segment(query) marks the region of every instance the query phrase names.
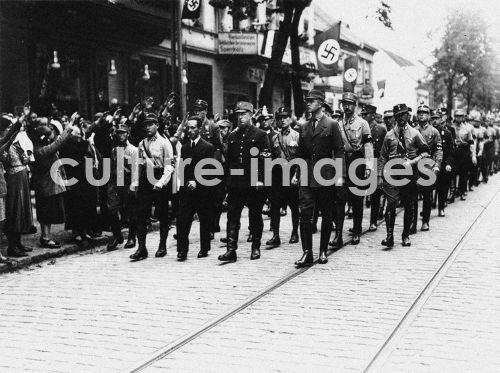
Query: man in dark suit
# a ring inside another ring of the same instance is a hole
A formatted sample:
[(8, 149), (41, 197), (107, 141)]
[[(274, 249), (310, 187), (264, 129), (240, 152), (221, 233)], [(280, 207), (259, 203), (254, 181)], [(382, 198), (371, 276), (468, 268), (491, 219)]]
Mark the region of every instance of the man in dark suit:
[[(327, 263), (326, 253), (332, 229), (332, 207), (335, 201), (337, 192), (343, 191), (342, 185), (345, 172), (344, 168), (345, 152), (342, 137), (337, 123), (323, 114), (323, 105), (325, 98), (324, 92), (314, 89), (308, 93), (306, 100), (307, 111), (310, 115), (310, 119), (300, 125), (298, 151), (298, 156), (306, 161), (308, 174), (307, 183), (300, 182), (299, 196), (300, 212), (300, 232), (303, 252), (303, 256), (295, 263), (297, 267), (307, 266), (313, 264), (312, 239), (312, 225), (313, 211), (315, 206), (320, 210), (322, 219), (320, 242), (320, 251), (319, 264)], [(324, 163), (325, 159), (339, 159), (342, 167), (335, 168), (332, 164), (323, 165), (318, 173), (313, 171), (315, 166), (319, 161)], [(300, 176), (299, 168), (291, 183), (297, 183)], [(330, 186), (325, 185), (326, 180)], [(333, 183), (335, 176), (337, 180)]]
[[(227, 252), (219, 256), (219, 260), (232, 263), (238, 259), (236, 254), (240, 224), (241, 212), (245, 205), (249, 207), (249, 217), (252, 236), (252, 243), (251, 260), (259, 259), (261, 240), (263, 229), (262, 210), (266, 197), (264, 186), (264, 158), (270, 158), (269, 141), (266, 132), (252, 125), (253, 104), (241, 101), (236, 104), (235, 113), (237, 117), (238, 128), (229, 135), (226, 162), (226, 166), (228, 170), (228, 193)], [(251, 164), (256, 157), (258, 161), (257, 175), (252, 175)], [(257, 181), (253, 180), (256, 176)]]
[(189, 140), (181, 147), (181, 158), (183, 161), (190, 160), (190, 163), (185, 165), (183, 174), (181, 174), (181, 182), (179, 207), (177, 225), (177, 249), (178, 253), (177, 257), (179, 261), (184, 261), (187, 257), (189, 246), (189, 235), (194, 215), (197, 211), (200, 223), (200, 250), (198, 254), (198, 258), (202, 258), (207, 256), (210, 249), (210, 234), (212, 226), (212, 219), (211, 204), (207, 203), (212, 199), (212, 195), (213, 187), (204, 185), (198, 175), (195, 175), (195, 168), (200, 161), (214, 157), (214, 146), (207, 141), (201, 138), (200, 131), (203, 123), (202, 118), (195, 116), (189, 118), (186, 125), (186, 129)]

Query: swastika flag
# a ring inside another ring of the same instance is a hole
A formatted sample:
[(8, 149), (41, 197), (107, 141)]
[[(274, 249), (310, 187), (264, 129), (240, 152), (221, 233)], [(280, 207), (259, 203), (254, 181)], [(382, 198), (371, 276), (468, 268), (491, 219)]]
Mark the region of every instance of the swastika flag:
[(200, 17), (201, 9), (201, 0), (185, 0), (184, 3), (182, 14), (182, 19), (197, 19)]
[(339, 42), (341, 22), (339, 21), (331, 28), (315, 36), (314, 41), (316, 55), (318, 63), (318, 68), (320, 77), (334, 76), (338, 74), (338, 62), (340, 54), (340, 47)]

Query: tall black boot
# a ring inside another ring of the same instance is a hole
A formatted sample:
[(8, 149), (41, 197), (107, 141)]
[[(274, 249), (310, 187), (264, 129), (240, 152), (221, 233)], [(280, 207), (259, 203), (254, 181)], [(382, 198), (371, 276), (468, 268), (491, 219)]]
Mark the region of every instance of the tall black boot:
[(139, 244), (138, 248), (134, 254), (130, 255), (130, 259), (137, 261), (140, 260), (147, 258), (148, 254), (147, 248), (146, 247), (145, 238), (139, 238), (138, 240)]
[(310, 221), (305, 222), (301, 222), (299, 227), (301, 239), (303, 254), (301, 258), (294, 263), (299, 268), (313, 265), (312, 241), (312, 225)]
[(136, 226), (135, 222), (130, 222), (128, 233), (128, 236), (126, 244), (125, 243), (124, 248), (131, 248), (135, 247), (136, 243)]
[(160, 221), (160, 240), (157, 252), (155, 253), (155, 257), (162, 257), (166, 256), (167, 252), (167, 246), (166, 244), (169, 230), (167, 222)]
[(333, 240), (329, 243), (334, 250), (339, 250), (343, 245), (343, 230), (345, 215), (345, 204), (341, 203), (337, 205), (335, 213), (335, 236)]
[(322, 224), (322, 227), (320, 237), (319, 259), (318, 262), (320, 264), (326, 264), (328, 261), (326, 253), (327, 253), (329, 240), (331, 235), (331, 229), (329, 229), (329, 228), (332, 225), (328, 224), (328, 228), (326, 228), (326, 224)]
[(417, 230), (418, 212), (418, 198), (415, 198), (412, 202), (412, 211), (411, 220), (409, 228), (409, 234), (416, 234)]
[(237, 248), (239, 231), (235, 225), (228, 223), (227, 228), (227, 251), (223, 254), (218, 257), (219, 261), (230, 262), (236, 262), (237, 258), (236, 252)]
[(385, 215), (385, 219), (387, 235), (386, 239), (385, 239), (380, 243), (383, 245), (389, 247), (393, 247), (394, 245), (394, 238), (393, 233), (395, 221), (395, 211), (393, 210), (391, 211), (387, 211)]

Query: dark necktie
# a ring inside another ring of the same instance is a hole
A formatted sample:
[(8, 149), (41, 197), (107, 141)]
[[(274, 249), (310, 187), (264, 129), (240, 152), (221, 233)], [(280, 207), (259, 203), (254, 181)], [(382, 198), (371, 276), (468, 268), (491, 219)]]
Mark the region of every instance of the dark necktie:
[(406, 153), (407, 151), (405, 141), (404, 131), (404, 127), (399, 127), (399, 141), (402, 147), (404, 152)]
[(191, 144), (191, 150), (193, 150), (195, 146), (196, 145), (194, 141), (192, 141)]
[(316, 118), (312, 118), (311, 122), (312, 126), (313, 132), (315, 131), (317, 119)]

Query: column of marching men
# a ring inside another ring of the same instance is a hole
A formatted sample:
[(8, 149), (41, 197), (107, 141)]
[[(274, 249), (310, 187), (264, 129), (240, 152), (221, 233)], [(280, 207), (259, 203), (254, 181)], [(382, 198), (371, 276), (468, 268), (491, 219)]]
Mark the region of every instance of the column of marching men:
[[(240, 235), (242, 210), (248, 208), (249, 226), (244, 227), (252, 261), (260, 258), (265, 214), (270, 217), (271, 238), (264, 243), (268, 247), (280, 247), (284, 234), (289, 244), (301, 243), (302, 255), (295, 263), (298, 267), (311, 265), (314, 260), (313, 235), (318, 231), (317, 222), (321, 218), (318, 263), (326, 263), (328, 249), (339, 250), (344, 244), (344, 224), (346, 217), (352, 218), (348, 243), (360, 245), (364, 213), (369, 215), (369, 231), (377, 231), (379, 220), (385, 220), (386, 237), (380, 244), (389, 248), (395, 246), (394, 231), (397, 206), (403, 206), (401, 241), (403, 246), (411, 246), (410, 236), (417, 233), (419, 216), (421, 232), (430, 230), (431, 209), (438, 208), (438, 217), (445, 217), (445, 207), (457, 199), (464, 200), (469, 192), (500, 169), (499, 155), (500, 127), (491, 116), (468, 117), (463, 110), (455, 110), (452, 119), (446, 109), (432, 109), (425, 105), (418, 106), (414, 117), (406, 103), (399, 104), (379, 115), (374, 105), (359, 105), (356, 94), (347, 92), (342, 95), (340, 109), (334, 110), (326, 104), (324, 91), (312, 90), (305, 97), (305, 113), (298, 119), (288, 107), (280, 107), (274, 114), (265, 107), (256, 111), (250, 102), (241, 101), (226, 115), (208, 116), (208, 102), (200, 97), (183, 119), (179, 114), (179, 97), (173, 93), (158, 107), (150, 97), (132, 108), (114, 103), (107, 112), (97, 113), (91, 121), (74, 112), (70, 117), (52, 105), (50, 110), (39, 115), (26, 103), (21, 114), (2, 113), (0, 133), (0, 229), (7, 235), (8, 245), (0, 256), (0, 262), (12, 264), (10, 257), (23, 257), (33, 249), (21, 244), (21, 234), (34, 231), (30, 189), (34, 189), (36, 197), (36, 216), (41, 228), (40, 247), (57, 249), (61, 244), (52, 237), (51, 225), (65, 223), (75, 242), (85, 247), (105, 229), (113, 234), (106, 248), (111, 252), (124, 244), (124, 248), (136, 248), (131, 260), (141, 260), (149, 257), (147, 234), (151, 223), (159, 222), (159, 241), (154, 257), (166, 256), (170, 229), (175, 225), (176, 231), (169, 239), (176, 240), (178, 261), (185, 261), (189, 255), (191, 223), (198, 218), (200, 230), (197, 258), (208, 257), (215, 234), (226, 231), (221, 239), (227, 251), (218, 257), (219, 261), (236, 262)], [(393, 160), (399, 160), (396, 166), (410, 171), (403, 176), (391, 175), (394, 180), (409, 179), (405, 185), (397, 186), (384, 172), (384, 167)], [(216, 170), (215, 160), (222, 166), (223, 176), (203, 177), (212, 183), (199, 182), (200, 164), (213, 160), (206, 169)], [(97, 186), (85, 174), (87, 166), (96, 180), (103, 177), (107, 157), (111, 163), (109, 179)], [(417, 165), (424, 159), (426, 170), (433, 173), (436, 181), (429, 186), (416, 182), (429, 175)], [(319, 175), (312, 171), (326, 160), (339, 160), (340, 169), (326, 162)], [(280, 222), (291, 218), (291, 232), (283, 232)], [(269, 178), (265, 170), (270, 160), (281, 165), (272, 167)], [(221, 227), (221, 216), (225, 210), (227, 214), (226, 228)], [(369, 190), (369, 178), (376, 179), (376, 187)], [(53, 168), (64, 158), (73, 162)], [(127, 242), (121, 232), (128, 226)], [(418, 200), (422, 198), (422, 212), (418, 212)], [(302, 160), (307, 166), (304, 170), (296, 160)], [(79, 183), (67, 185), (74, 177)], [(149, 182), (148, 173), (152, 174), (154, 183)], [(363, 193), (354, 193), (354, 186)]]

